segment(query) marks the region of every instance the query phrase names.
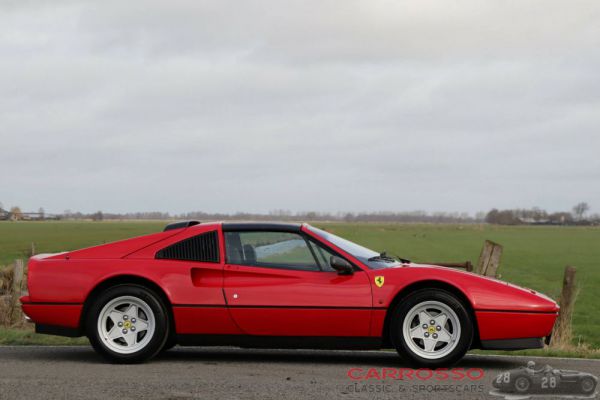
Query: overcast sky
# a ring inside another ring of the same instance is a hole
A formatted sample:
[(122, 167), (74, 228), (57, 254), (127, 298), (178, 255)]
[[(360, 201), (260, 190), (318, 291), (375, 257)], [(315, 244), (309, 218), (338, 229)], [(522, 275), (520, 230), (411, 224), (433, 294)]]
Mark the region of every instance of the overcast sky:
[(600, 212), (600, 2), (594, 1), (346, 1), (224, 1), (49, 1), (3, 0), (0, 6), (0, 200), (6, 207), (17, 205), (26, 210), (136, 211), (267, 212), (274, 209), (334, 211), (467, 211), (538, 206), (551, 210), (570, 209), (577, 201), (589, 201), (593, 212)]

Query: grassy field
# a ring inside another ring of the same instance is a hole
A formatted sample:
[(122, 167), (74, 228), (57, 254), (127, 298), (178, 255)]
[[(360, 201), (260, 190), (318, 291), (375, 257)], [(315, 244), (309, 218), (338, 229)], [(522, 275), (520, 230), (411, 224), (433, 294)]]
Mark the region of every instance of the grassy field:
[[(595, 312), (600, 303), (597, 292), (600, 288), (600, 229), (583, 227), (506, 227), (483, 225), (421, 225), (381, 224), (352, 224), (333, 223), (316, 225), (371, 248), (407, 258), (417, 262), (459, 262), (469, 260), (476, 262), (484, 240), (489, 239), (504, 245), (504, 254), (500, 270), (501, 278), (542, 292), (556, 298), (560, 292), (563, 270), (566, 265), (576, 265), (580, 293), (577, 301), (574, 322), (575, 342), (586, 344), (596, 349), (600, 348), (600, 313)], [(16, 258), (22, 258), (33, 241), (38, 252), (55, 252), (79, 248), (158, 231), (164, 227), (165, 222), (129, 222), (0, 222), (0, 265), (7, 264)]]

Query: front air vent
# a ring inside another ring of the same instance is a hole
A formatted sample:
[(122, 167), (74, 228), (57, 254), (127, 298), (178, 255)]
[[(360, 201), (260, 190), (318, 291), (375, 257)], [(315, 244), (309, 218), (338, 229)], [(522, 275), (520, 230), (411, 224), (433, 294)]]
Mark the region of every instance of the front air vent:
[(211, 231), (181, 241), (162, 249), (156, 253), (156, 259), (162, 259), (179, 260), (203, 262), (208, 262), (219, 263), (219, 251), (217, 231)]

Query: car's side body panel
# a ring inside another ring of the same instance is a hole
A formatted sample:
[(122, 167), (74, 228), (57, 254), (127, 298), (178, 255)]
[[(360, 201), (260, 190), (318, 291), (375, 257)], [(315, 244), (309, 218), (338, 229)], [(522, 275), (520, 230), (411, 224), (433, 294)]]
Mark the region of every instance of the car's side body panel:
[(252, 335), (303, 336), (339, 336), (341, 331), (348, 336), (369, 336), (370, 326), (372, 306), (371, 287), (367, 274), (361, 270), (352, 275), (339, 275), (335, 272), (302, 271), (235, 265), (225, 265), (225, 273), (224, 290), (232, 317), (243, 332)]
[(248, 335), (271, 336), (302, 336), (325, 337), (329, 336), (366, 337), (370, 335), (371, 309), (335, 308), (289, 308), (285, 307), (263, 308), (234, 308), (230, 310), (236, 322), (243, 330), (243, 334)]
[(374, 285), (373, 294), (373, 304), (379, 306), (388, 307), (400, 292), (406, 288), (419, 282), (433, 281), (442, 283), (452, 287), (463, 293), (474, 310), (490, 311), (501, 310), (521, 312), (554, 312), (558, 311), (556, 304), (551, 300), (539, 296), (536, 292), (505, 283), (494, 279), (484, 277), (471, 273), (449, 268), (435, 266), (412, 264), (406, 264), (401, 267), (367, 271), (373, 282), (376, 276), (384, 276), (384, 284), (380, 288)]
[(224, 306), (204, 306), (182, 305), (173, 306), (173, 313), (175, 321), (176, 333), (182, 335), (214, 335), (218, 334), (225, 335), (239, 335), (243, 334), (231, 317), (228, 309)]
[(194, 264), (180, 261), (160, 260), (138, 260), (116, 259), (107, 260), (95, 259), (88, 260), (44, 260), (37, 262), (30, 262), (30, 269), (32, 273), (28, 280), (29, 284), (29, 300), (34, 303), (61, 303), (82, 304), (95, 287), (107, 280), (124, 276), (141, 278), (151, 282), (162, 289), (172, 305), (225, 305), (222, 289), (222, 270), (220, 264), (206, 263), (200, 263)]
[(60, 253), (49, 258), (58, 259), (65, 259), (66, 256), (70, 259), (117, 259), (122, 258), (135, 251), (139, 251), (151, 245), (176, 236), (184, 231), (184, 229), (172, 230), (162, 232), (123, 240), (73, 251), (66, 253)]

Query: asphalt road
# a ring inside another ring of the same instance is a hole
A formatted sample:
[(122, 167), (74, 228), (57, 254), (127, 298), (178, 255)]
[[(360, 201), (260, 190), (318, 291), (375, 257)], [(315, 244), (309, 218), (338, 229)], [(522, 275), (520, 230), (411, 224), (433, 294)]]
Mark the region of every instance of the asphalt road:
[[(377, 380), (375, 374), (382, 374), (384, 368), (400, 369), (405, 367), (394, 352), (380, 352), (264, 350), (250, 350), (231, 348), (176, 348), (161, 355), (151, 362), (140, 365), (113, 365), (105, 363), (88, 347), (8, 347), (0, 347), (0, 399), (188, 399), (400, 399), (476, 399), (503, 398), (490, 395), (492, 379), (501, 371), (525, 365), (528, 360), (534, 360), (538, 366), (549, 364), (555, 368), (571, 369), (600, 375), (600, 361), (468, 355), (457, 367), (467, 371), (475, 378), (484, 375), (479, 379), (443, 380), (414, 378)], [(349, 370), (355, 376), (364, 376), (370, 372), (374, 378), (367, 380), (353, 380), (348, 377)], [(420, 371), (422, 378), (427, 378), (427, 372)]]

